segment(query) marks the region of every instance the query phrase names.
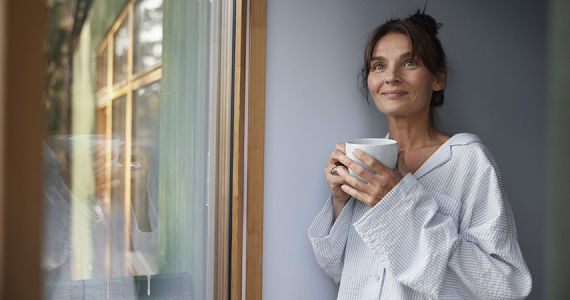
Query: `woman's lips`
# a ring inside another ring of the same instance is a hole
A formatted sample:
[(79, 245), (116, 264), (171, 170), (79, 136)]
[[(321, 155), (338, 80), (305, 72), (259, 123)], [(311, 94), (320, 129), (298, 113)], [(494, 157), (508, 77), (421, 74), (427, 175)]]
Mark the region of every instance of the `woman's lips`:
[(391, 99), (395, 99), (405, 95), (407, 94), (407, 92), (402, 90), (392, 90), (390, 91), (382, 92), (382, 96), (383, 95)]

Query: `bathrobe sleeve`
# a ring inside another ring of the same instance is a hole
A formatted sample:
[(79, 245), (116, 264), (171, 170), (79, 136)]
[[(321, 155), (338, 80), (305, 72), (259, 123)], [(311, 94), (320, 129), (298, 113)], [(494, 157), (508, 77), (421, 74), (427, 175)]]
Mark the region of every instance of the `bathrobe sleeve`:
[(512, 213), (501, 186), (500, 179), (492, 163), (485, 161), (472, 172), (457, 172), (464, 175), (451, 176), (453, 183), (461, 189), (461, 199), (449, 199), (444, 196), (431, 193), (411, 174), (406, 175), (383, 199), (354, 224), (356, 230), (367, 246), (383, 263), (388, 271), (400, 282), (432, 299), (437, 299), (444, 276), (453, 276), (479, 299), (517, 299), (526, 297), (531, 291), (532, 281), (519, 247)]
[(355, 200), (351, 198), (347, 203), (336, 220), (334, 220), (334, 209), (331, 195), (317, 215), (309, 229), (308, 234), (318, 263), (323, 270), (338, 284), (340, 281), (344, 260), (344, 256), (349, 232), (352, 225), (351, 223)]

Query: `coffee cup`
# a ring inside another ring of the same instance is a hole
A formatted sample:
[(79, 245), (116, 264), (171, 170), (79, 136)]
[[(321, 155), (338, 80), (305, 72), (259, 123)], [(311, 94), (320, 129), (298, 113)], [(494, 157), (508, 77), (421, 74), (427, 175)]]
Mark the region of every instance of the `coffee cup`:
[[(381, 138), (359, 138), (346, 141), (346, 153), (347, 157), (363, 166), (373, 173), (376, 173), (354, 156), (352, 152), (356, 149), (358, 149), (372, 156), (389, 168), (392, 169), (396, 168), (398, 153), (398, 146), (397, 141), (391, 139)], [(350, 174), (364, 181), (364, 179), (357, 175), (351, 170), (349, 169)]]

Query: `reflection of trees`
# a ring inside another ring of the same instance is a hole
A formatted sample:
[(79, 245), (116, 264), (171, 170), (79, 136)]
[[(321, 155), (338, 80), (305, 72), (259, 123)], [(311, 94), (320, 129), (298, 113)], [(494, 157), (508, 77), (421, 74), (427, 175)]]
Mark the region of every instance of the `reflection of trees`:
[(162, 21), (163, 17), (162, 8), (162, 0), (145, 0), (139, 1), (135, 4), (134, 53), (134, 62), (135, 72), (139, 72), (155, 64), (160, 60), (162, 52)]
[[(93, 0), (45, 0), (48, 15), (47, 38), (45, 42), (45, 94), (45, 129), (47, 135), (70, 134), (70, 118), (71, 88), (73, 52), (81, 29)], [(60, 159), (63, 178), (68, 179), (67, 162), (69, 161), (65, 154), (57, 153)]]
[(122, 22), (119, 28), (114, 35), (114, 39), (113, 41), (114, 47), (113, 70), (113, 83), (120, 83), (128, 79), (128, 53), (129, 43), (128, 20), (126, 19), (122, 21)]
[(82, 26), (87, 16), (87, 12), (93, 1), (94, 0), (46, 0), (46, 5), (48, 13), (48, 26), (47, 39), (45, 43), (46, 67), (46, 87), (45, 91), (46, 119), (46, 126), (47, 134), (66, 134), (69, 130), (69, 110), (71, 81), (72, 59), (74, 47)]

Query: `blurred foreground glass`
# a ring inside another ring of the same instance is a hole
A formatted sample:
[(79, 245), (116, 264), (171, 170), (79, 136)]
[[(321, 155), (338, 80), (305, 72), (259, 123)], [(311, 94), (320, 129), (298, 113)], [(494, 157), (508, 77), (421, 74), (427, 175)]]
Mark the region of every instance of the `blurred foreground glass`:
[(46, 99), (46, 134), (44, 146), (44, 193), (45, 213), (42, 263), (45, 299), (205, 299), (212, 294), (213, 220), (213, 196), (208, 185), (215, 173), (210, 135), (216, 135), (216, 111), (209, 88), (216, 75), (208, 62), (218, 56), (217, 49), (210, 49), (212, 1), (160, 0), (46, 0), (49, 16), (49, 30), (46, 45), (47, 72)]

